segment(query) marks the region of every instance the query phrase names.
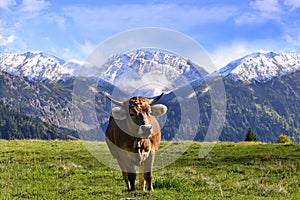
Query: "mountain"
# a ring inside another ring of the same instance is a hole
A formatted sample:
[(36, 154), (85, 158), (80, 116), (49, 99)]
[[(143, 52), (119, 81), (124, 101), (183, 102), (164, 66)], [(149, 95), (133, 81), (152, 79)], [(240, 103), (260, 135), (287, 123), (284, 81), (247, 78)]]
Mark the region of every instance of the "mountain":
[[(168, 107), (168, 115), (167, 120), (163, 128), (163, 138), (168, 140), (176, 138), (192, 139), (200, 141), (203, 141), (210, 125), (212, 110), (211, 99), (209, 91), (211, 86), (222, 78), (226, 94), (226, 120), (222, 131), (219, 136), (219, 140), (224, 141), (244, 141), (248, 128), (251, 127), (259, 141), (268, 142), (276, 142), (280, 134), (286, 134), (291, 137), (294, 142), (300, 142), (300, 83), (299, 54), (256, 53), (244, 57), (230, 63), (223, 68), (212, 74), (206, 76), (205, 82), (191, 83), (195, 91), (198, 102), (200, 114), (200, 121), (198, 125), (193, 124), (188, 121), (184, 124), (179, 125), (182, 121), (182, 117), (190, 119), (189, 116), (177, 115), (182, 112), (179, 105), (184, 105), (185, 113), (193, 113), (195, 103), (188, 99), (179, 97), (174, 94), (168, 94), (162, 100)], [(181, 126), (181, 131), (177, 132)]]
[(162, 52), (156, 51), (137, 50), (126, 54), (119, 54), (111, 56), (104, 65), (105, 71), (103, 74), (103, 79), (112, 83), (116, 83), (125, 76), (129, 71), (134, 70), (141, 76), (154, 71), (158, 71), (168, 78), (168, 80), (174, 82), (181, 76), (190, 82), (196, 79), (198, 79), (207, 74), (207, 73), (204, 69), (200, 67), (200, 71), (197, 71), (195, 65), (189, 60), (185, 58), (178, 56)]
[[(145, 50), (137, 50), (124, 54), (112, 55), (101, 68), (103, 70), (101, 79), (115, 85), (121, 86), (132, 81), (136, 83), (145, 79), (155, 82), (157, 80), (150, 80), (157, 76), (161, 76), (165, 77), (169, 91), (190, 82), (202, 80), (208, 74), (202, 67), (198, 67), (188, 59), (165, 52)], [(300, 70), (300, 54), (279, 54), (271, 52), (267, 53), (261, 53), (257, 52), (231, 62), (224, 67), (209, 76), (218, 76), (227, 77), (234, 81), (251, 82), (258, 82), (262, 83), (270, 80), (275, 77), (282, 76)], [(76, 76), (81, 66), (79, 63), (71, 62), (67, 62), (54, 56), (44, 53), (38, 53), (29, 52), (21, 54), (0, 54), (0, 70), (16, 76), (21, 76), (33, 81), (45, 81), (50, 80), (54, 81), (63, 80)]]
[[(112, 55), (110, 58), (109, 57), (103, 66), (94, 66), (94, 67), (103, 71), (100, 79), (106, 82), (117, 86), (120, 88), (124, 88), (126, 93), (134, 91), (136, 95), (141, 95), (152, 96), (162, 92), (163, 91), (169, 91), (196, 80), (203, 80), (203, 76), (207, 75), (207, 72), (202, 68), (195, 65), (188, 59), (161, 51), (162, 52), (151, 50), (138, 50), (123, 54)], [(66, 80), (78, 75), (81, 65), (73, 62), (67, 62), (54, 56), (44, 53), (36, 53), (29, 52), (22, 54), (0, 54), (0, 71), (6, 72), (15, 76), (24, 77), (31, 81), (41, 82), (42, 81), (53, 81)]]
[[(17, 130), (24, 130), (26, 126), (22, 121), (37, 118), (36, 124), (45, 123), (44, 132), (50, 129), (48, 125), (64, 130), (65, 135), (76, 136), (74, 118), (82, 122), (81, 126), (92, 132), (95, 139), (102, 140), (104, 136), (99, 136), (99, 131), (87, 125), (96, 118), (91, 111), (90, 106), (97, 111), (97, 117), (101, 129), (106, 129), (110, 111), (112, 106), (105, 96), (104, 92), (112, 93), (116, 91), (120, 94), (124, 92), (130, 95), (139, 94), (149, 96), (155, 95), (162, 91), (166, 91), (160, 102), (167, 105), (168, 110), (162, 130), (162, 136), (164, 140), (185, 139), (203, 141), (211, 121), (212, 109), (209, 83), (213, 85), (216, 80), (223, 80), (226, 93), (226, 119), (224, 127), (219, 139), (223, 141), (242, 141), (247, 133), (248, 128), (251, 127), (258, 140), (268, 142), (276, 142), (279, 135), (283, 133), (289, 135), (293, 141), (300, 142), (300, 85), (299, 54), (254, 53), (232, 62), (216, 72), (210, 75), (187, 59), (164, 52), (141, 50), (128, 53), (114, 55), (107, 60), (101, 68), (103, 77), (86, 77), (76, 76), (79, 68), (78, 64), (70, 64), (56, 57), (42, 53), (28, 53), (16, 55), (1, 54), (0, 87), (0, 101), (3, 105), (0, 109), (5, 110), (1, 113), (10, 112), (4, 109), (10, 109), (17, 120), (21, 118), (21, 123), (14, 119), (15, 125), (23, 127)], [(195, 92), (194, 96), (198, 102), (200, 114), (196, 126), (189, 114), (196, 110), (189, 92), (191, 87)], [(94, 99), (84, 95), (74, 98), (74, 86), (78, 83), (83, 91), (96, 90)], [(10, 129), (9, 125), (1, 127), (7, 118), (1, 120), (0, 116), (0, 129), (4, 131)], [(75, 106), (73, 99), (78, 99), (79, 103)], [(94, 85), (98, 85), (98, 89), (93, 90)], [(9, 135), (5, 131), (4, 136)], [(91, 101), (95, 101), (95, 106)]]
[(33, 81), (46, 81), (53, 80), (57, 81), (60, 80), (64, 80), (73, 76), (76, 74), (80, 67), (80, 64), (72, 62), (67, 62), (54, 56), (44, 53), (36, 53), (29, 52), (21, 54), (0, 54), (0, 70), (16, 76), (21, 76)]
[(208, 74), (202, 67), (197, 66), (188, 59), (178, 56), (169, 53), (151, 50), (138, 50), (123, 54), (112, 55), (103, 66), (102, 79), (121, 88), (127, 89), (128, 92), (136, 91), (135, 95), (142, 95), (151, 96), (160, 94), (163, 91), (169, 91), (177, 88), (196, 80), (203, 80), (203, 77)]
[(18, 112), (17, 110), (11, 109), (0, 100), (0, 138), (3, 139), (41, 139), (46, 140), (61, 139), (65, 140), (70, 139), (76, 138), (65, 131), (48, 123), (41, 120), (41, 119)]
[(276, 77), (283, 76), (294, 72), (300, 70), (300, 54), (279, 54), (271, 52), (267, 53), (259, 53), (257, 52), (231, 62), (224, 67), (213, 74), (215, 76), (220, 76), (227, 77), (235, 81), (264, 83)]
[(23, 77), (14, 76), (5, 72), (0, 72), (0, 100), (11, 109), (28, 116), (37, 117), (43, 121), (51, 124), (57, 127), (74, 129), (74, 125), (72, 113), (73, 106), (72, 99), (73, 81), (71, 80), (63, 82), (33, 82)]
[(237, 82), (229, 78), (224, 78), (224, 82), (226, 93), (227, 104), (226, 119), (225, 125), (219, 140), (228, 141), (243, 141), (247, 132), (247, 128), (251, 127), (254, 133), (256, 134), (259, 141), (272, 142), (276, 142), (280, 134), (286, 134), (290, 136), (294, 142), (300, 142), (300, 78), (300, 70), (283, 76), (275, 77), (267, 82), (261, 83), (254, 82), (252, 83)]

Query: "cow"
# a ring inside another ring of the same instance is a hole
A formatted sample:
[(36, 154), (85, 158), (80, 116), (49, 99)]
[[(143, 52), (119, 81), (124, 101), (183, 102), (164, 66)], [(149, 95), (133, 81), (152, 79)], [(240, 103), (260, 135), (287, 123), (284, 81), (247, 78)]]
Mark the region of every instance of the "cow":
[(163, 93), (154, 99), (152, 99), (141, 97), (133, 97), (126, 101), (122, 102), (113, 99), (108, 95), (106, 95), (109, 100), (118, 106), (113, 108), (110, 117), (107, 129), (106, 130), (106, 143), (113, 157), (117, 159), (118, 164), (122, 171), (123, 178), (127, 186), (128, 191), (134, 191), (136, 188), (135, 184), (136, 174), (135, 166), (140, 166), (139, 175), (139, 182), (143, 191), (145, 191), (146, 184), (149, 191), (153, 191), (152, 175), (152, 171), (155, 153), (158, 149), (161, 139), (161, 135), (160, 126), (156, 118), (156, 116), (164, 115), (167, 111), (167, 107), (162, 104), (152, 105), (156, 102), (163, 96)]

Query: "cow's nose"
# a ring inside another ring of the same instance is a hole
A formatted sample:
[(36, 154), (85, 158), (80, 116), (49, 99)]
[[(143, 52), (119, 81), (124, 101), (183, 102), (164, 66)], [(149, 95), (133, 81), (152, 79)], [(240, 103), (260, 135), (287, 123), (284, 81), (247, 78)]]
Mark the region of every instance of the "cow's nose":
[(143, 138), (147, 138), (152, 134), (153, 128), (152, 130), (152, 125), (141, 125), (139, 128), (139, 135)]
[(141, 125), (142, 132), (143, 131), (147, 131), (152, 129), (152, 125), (150, 124), (148, 125)]

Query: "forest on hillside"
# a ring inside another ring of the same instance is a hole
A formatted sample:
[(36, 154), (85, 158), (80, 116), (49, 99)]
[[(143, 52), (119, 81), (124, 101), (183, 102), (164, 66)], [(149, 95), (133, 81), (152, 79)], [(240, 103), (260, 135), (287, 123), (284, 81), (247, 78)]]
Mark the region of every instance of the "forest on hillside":
[(0, 138), (5, 139), (40, 139), (44, 140), (61, 139), (66, 140), (71, 138), (67, 133), (52, 125), (48, 122), (44, 122), (37, 117), (29, 116), (22, 114), (15, 110), (11, 109), (0, 100)]

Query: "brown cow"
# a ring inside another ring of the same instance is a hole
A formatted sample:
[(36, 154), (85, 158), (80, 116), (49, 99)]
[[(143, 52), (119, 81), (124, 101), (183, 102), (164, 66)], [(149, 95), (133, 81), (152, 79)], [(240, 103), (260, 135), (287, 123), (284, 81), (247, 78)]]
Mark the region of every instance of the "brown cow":
[(154, 116), (161, 116), (167, 112), (167, 107), (161, 104), (153, 105), (156, 102), (164, 95), (162, 94), (154, 99), (150, 99), (141, 97), (133, 97), (124, 102), (119, 102), (108, 97), (113, 103), (119, 106), (112, 109), (112, 112), (106, 132), (106, 142), (111, 153), (117, 160), (123, 174), (123, 178), (126, 183), (128, 190), (131, 191), (135, 190), (135, 183), (136, 175), (135, 166), (140, 166), (139, 179), (140, 184), (143, 190), (145, 190), (145, 183), (147, 183), (147, 189), (153, 192), (152, 177), (152, 170), (155, 153), (158, 149), (161, 138), (160, 125)]

